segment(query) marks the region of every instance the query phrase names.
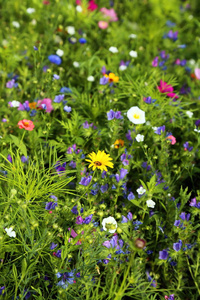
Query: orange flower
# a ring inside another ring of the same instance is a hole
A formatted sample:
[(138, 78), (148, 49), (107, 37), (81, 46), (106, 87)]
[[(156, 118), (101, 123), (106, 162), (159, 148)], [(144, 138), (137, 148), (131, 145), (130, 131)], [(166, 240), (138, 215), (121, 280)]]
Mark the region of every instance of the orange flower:
[(120, 139), (117, 139), (114, 143), (115, 148), (117, 148), (117, 149), (124, 146), (124, 141)]
[(31, 102), (33, 103), (29, 103), (29, 108), (31, 109), (35, 109), (37, 104), (37, 102)]
[(110, 84), (112, 82), (116, 82), (116, 83), (119, 81), (119, 77), (117, 75), (116, 77), (114, 73), (109, 73), (109, 75), (105, 74), (104, 76), (109, 79)]
[(19, 120), (18, 125), (20, 129), (24, 128), (25, 130), (32, 131), (34, 128), (35, 127), (32, 121), (30, 120), (28, 120), (24, 119), (20, 121)]

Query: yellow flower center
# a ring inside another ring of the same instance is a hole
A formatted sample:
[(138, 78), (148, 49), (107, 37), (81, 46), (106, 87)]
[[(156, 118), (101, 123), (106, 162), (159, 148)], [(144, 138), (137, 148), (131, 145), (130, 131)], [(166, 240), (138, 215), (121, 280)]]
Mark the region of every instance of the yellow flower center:
[(24, 126), (28, 126), (29, 124), (29, 122), (24, 122)]
[(139, 114), (135, 114), (132, 116), (136, 119), (139, 119), (140, 117), (140, 115)]
[(97, 161), (96, 161), (93, 163), (97, 166), (101, 166), (103, 164), (101, 162)]

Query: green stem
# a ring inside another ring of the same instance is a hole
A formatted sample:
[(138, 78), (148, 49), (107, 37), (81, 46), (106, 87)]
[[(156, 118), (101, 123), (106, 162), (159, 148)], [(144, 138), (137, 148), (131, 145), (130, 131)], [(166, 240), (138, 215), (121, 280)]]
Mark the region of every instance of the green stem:
[[(135, 253), (134, 253), (132, 254), (131, 255), (131, 256), (129, 264), (123, 279), (122, 283), (118, 292), (115, 298), (113, 299), (116, 300), (120, 300), (123, 295), (124, 291), (125, 291), (129, 284), (129, 282), (126, 286), (125, 283), (129, 274), (130, 269), (133, 263), (134, 257), (135, 257)], [(125, 284), (125, 288), (124, 286)]]

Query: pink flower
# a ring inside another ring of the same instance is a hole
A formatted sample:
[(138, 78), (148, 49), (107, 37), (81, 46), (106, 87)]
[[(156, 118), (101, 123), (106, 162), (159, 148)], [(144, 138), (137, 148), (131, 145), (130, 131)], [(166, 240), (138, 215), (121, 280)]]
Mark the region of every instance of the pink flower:
[(113, 8), (109, 9), (107, 9), (104, 7), (105, 8), (101, 8), (100, 11), (105, 15), (103, 16), (108, 17), (110, 22), (113, 22), (118, 21), (118, 18), (116, 13), (114, 9)]
[(27, 131), (32, 131), (34, 128), (35, 127), (32, 121), (30, 120), (22, 119), (24, 120), (20, 120), (18, 123), (19, 128), (22, 129), (29, 130)]
[(98, 24), (99, 28), (102, 29), (106, 29), (108, 26), (108, 22), (104, 21), (99, 21)]
[[(70, 232), (71, 230), (71, 236), (74, 238), (78, 235), (73, 229), (69, 228), (68, 229)], [(75, 244), (77, 245), (81, 245), (81, 240), (77, 240), (79, 241)], [(71, 242), (71, 238), (69, 238), (68, 242)], [(82, 231), (81, 234), (84, 234), (84, 231)]]
[(174, 93), (167, 93), (167, 95), (168, 97), (178, 99), (180, 97)]
[(80, 0), (76, 0), (76, 4), (79, 5), (81, 5), (81, 1)]
[(180, 97), (174, 93), (173, 92), (174, 88), (170, 85), (169, 85), (165, 82), (161, 80), (160, 81), (160, 86), (157, 86), (157, 87), (161, 93), (165, 93), (168, 97), (172, 98), (177, 99)]
[(172, 145), (174, 145), (176, 142), (176, 138), (172, 135), (171, 135), (166, 138), (170, 140)]
[(164, 93), (173, 92), (173, 87), (170, 85), (169, 85), (165, 82), (161, 80), (160, 81), (160, 86), (157, 86), (157, 87), (161, 93)]
[(42, 109), (43, 109), (45, 108), (47, 113), (49, 113), (53, 110), (52, 101), (52, 100), (48, 98), (44, 98), (46, 99), (40, 100), (38, 102), (38, 107)]
[(195, 75), (198, 80), (200, 80), (200, 68), (195, 68)]
[(93, 11), (97, 9), (98, 7), (98, 6), (95, 2), (95, 0), (90, 0), (88, 4), (90, 4), (88, 6), (88, 10)]

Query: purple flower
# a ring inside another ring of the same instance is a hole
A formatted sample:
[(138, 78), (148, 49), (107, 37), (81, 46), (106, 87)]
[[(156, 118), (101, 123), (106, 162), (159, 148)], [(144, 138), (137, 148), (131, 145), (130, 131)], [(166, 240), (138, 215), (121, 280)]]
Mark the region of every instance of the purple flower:
[(76, 168), (76, 162), (72, 161), (69, 163), (69, 166), (74, 169)]
[(100, 188), (101, 192), (104, 193), (107, 191), (109, 186), (107, 185), (109, 184), (104, 184), (106, 185), (102, 185)]
[(166, 260), (168, 258), (168, 254), (167, 250), (161, 250), (163, 251), (159, 251), (159, 259)]
[(157, 58), (156, 56), (152, 62), (152, 66), (154, 67), (157, 67), (158, 65), (158, 55)]
[(78, 205), (74, 206), (71, 210), (72, 213), (74, 214), (78, 214), (77, 206)]
[(105, 171), (103, 171), (102, 174), (102, 178), (103, 180), (106, 176), (107, 172)]
[(76, 224), (79, 225), (83, 224), (83, 220), (84, 221), (82, 217), (80, 216), (79, 215), (76, 219)]
[(129, 193), (127, 198), (129, 201), (135, 199), (135, 197), (133, 193), (131, 193), (133, 192)]
[(50, 246), (50, 249), (53, 250), (59, 245), (52, 242)]
[(100, 78), (100, 83), (101, 85), (105, 85), (109, 82), (109, 78), (104, 76), (105, 77)]
[(180, 239), (178, 243), (174, 243), (173, 245), (173, 249), (177, 252), (181, 249), (182, 245), (182, 241)]
[(88, 129), (90, 127), (88, 121), (86, 121), (82, 124), (83, 126), (83, 128)]
[(57, 252), (55, 254), (56, 257), (61, 258), (61, 250), (57, 250)]
[(53, 211), (58, 204), (54, 202), (47, 202), (45, 208), (47, 210), (52, 210), (53, 208)]
[(116, 111), (118, 112), (115, 112), (115, 118), (118, 119), (123, 119), (123, 116), (121, 116), (121, 112), (120, 111)]
[(128, 221), (128, 219), (124, 216), (122, 214), (122, 219), (121, 223), (127, 223)]
[(72, 108), (69, 106), (64, 106), (64, 108), (63, 108), (65, 112), (69, 112), (67, 113), (71, 112)]
[(110, 241), (105, 241), (102, 245), (108, 248), (112, 247), (111, 246)]
[(60, 93), (72, 93), (72, 90), (70, 88), (66, 87), (62, 87), (60, 90)]
[(180, 220), (175, 220), (174, 225), (175, 226), (177, 227), (180, 226)]
[(4, 295), (5, 293), (5, 286), (1, 286), (3, 287), (0, 287), (0, 295)]
[(7, 156), (7, 160), (11, 163), (12, 163), (12, 158), (10, 154)]
[(179, 216), (182, 220), (185, 220), (189, 221), (190, 215), (188, 212), (187, 216), (185, 212), (182, 212)]
[(52, 55), (48, 56), (48, 58), (50, 62), (56, 64), (56, 65), (60, 65), (62, 63), (62, 59), (57, 55)]
[(63, 94), (61, 95), (59, 95), (55, 96), (54, 101), (55, 103), (59, 103), (64, 99), (65, 95)]
[(80, 38), (79, 41), (80, 44), (84, 44), (88, 41), (84, 38)]
[(198, 127), (200, 124), (200, 120), (199, 118), (196, 122), (195, 120), (195, 125)]
[(127, 215), (128, 220), (132, 220), (133, 216), (131, 212), (130, 211)]
[(155, 280), (151, 277), (148, 271), (146, 273), (148, 281), (151, 282), (151, 286), (156, 287), (156, 285), (157, 285)]
[(37, 51), (39, 49), (35, 46), (33, 46), (34, 50)]
[(132, 141), (131, 132), (131, 130), (128, 130), (128, 133), (126, 134), (126, 138), (131, 141)]
[(54, 74), (53, 77), (53, 79), (58, 80), (60, 79), (60, 76), (56, 74)]
[(193, 207), (197, 206), (196, 205), (196, 198), (192, 198), (194, 199), (191, 199), (191, 201), (189, 205)]
[(159, 135), (161, 135), (161, 133), (165, 131), (165, 125), (159, 127), (153, 132)]
[(115, 113), (112, 109), (107, 113), (107, 117), (109, 121), (115, 118)]
[(178, 31), (174, 32), (171, 30), (170, 30), (167, 35), (167, 37), (173, 40), (174, 41), (176, 41), (178, 38)]
[(6, 87), (9, 88), (13, 88), (15, 83), (15, 80), (13, 79), (11, 80), (6, 83)]
[(87, 216), (83, 222), (85, 224), (89, 224), (91, 222), (93, 215), (92, 213), (90, 216), (89, 214), (88, 218)]
[(25, 157), (27, 156), (23, 156), (22, 155), (21, 160), (23, 163), (28, 163), (29, 156)]
[(82, 177), (80, 182), (78, 183), (81, 185), (88, 186), (90, 184), (92, 177), (91, 175), (87, 177)]

